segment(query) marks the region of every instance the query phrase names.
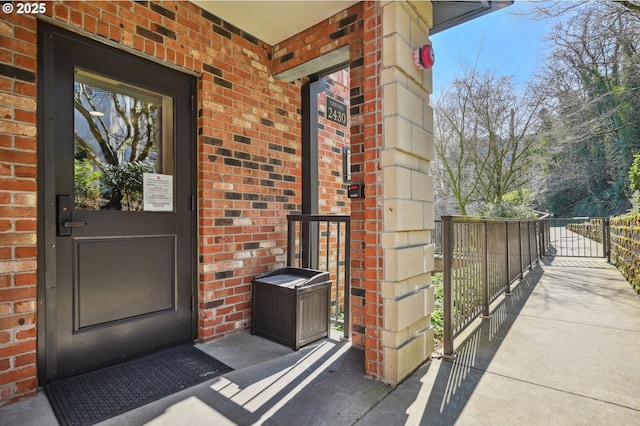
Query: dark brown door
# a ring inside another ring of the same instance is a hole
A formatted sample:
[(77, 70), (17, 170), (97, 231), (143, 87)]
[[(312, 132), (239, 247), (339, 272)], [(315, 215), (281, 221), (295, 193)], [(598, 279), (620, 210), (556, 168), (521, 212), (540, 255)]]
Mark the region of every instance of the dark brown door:
[(90, 369), (134, 355), (195, 338), (196, 318), (192, 309), (194, 290), (194, 224), (192, 155), (194, 134), (191, 101), (194, 90), (194, 78), (118, 50), (43, 24), (41, 28), (41, 69), (40, 92), (44, 181), (40, 186), (44, 194), (45, 222), (46, 378), (51, 379)]

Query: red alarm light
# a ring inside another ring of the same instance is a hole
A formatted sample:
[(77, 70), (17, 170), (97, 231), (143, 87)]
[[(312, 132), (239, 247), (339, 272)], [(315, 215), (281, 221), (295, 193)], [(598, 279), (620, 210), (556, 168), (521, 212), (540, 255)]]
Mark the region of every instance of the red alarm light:
[(423, 47), (416, 49), (413, 53), (413, 57), (414, 65), (419, 69), (431, 69), (435, 62), (435, 53), (431, 45), (424, 45)]

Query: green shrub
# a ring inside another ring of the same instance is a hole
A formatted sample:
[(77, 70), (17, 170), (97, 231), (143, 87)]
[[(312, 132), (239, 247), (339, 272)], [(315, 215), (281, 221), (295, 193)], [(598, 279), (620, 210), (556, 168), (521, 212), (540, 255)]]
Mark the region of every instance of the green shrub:
[(533, 211), (533, 206), (535, 199), (535, 194), (526, 189), (518, 189), (518, 190), (507, 193), (496, 203), (490, 202), (484, 203), (480, 209), (479, 214), (485, 217), (522, 218), (535, 218), (536, 215)]
[(94, 170), (91, 161), (86, 159), (74, 159), (74, 181), (75, 203), (77, 207), (88, 209), (95, 209), (99, 208), (101, 193), (101, 186), (100, 182), (102, 177), (102, 172), (99, 170)]
[(431, 315), (431, 322), (434, 328), (434, 336), (437, 341), (443, 340), (443, 329), (444, 319), (443, 304), (444, 300), (443, 277), (442, 273), (437, 273), (431, 276), (431, 282), (434, 287), (434, 310)]
[(150, 163), (142, 161), (132, 161), (121, 165), (115, 165), (105, 164), (101, 179), (105, 197), (110, 201), (102, 208), (116, 210), (121, 210), (126, 206), (125, 210), (141, 210), (143, 199), (143, 173), (155, 173), (155, 166)]

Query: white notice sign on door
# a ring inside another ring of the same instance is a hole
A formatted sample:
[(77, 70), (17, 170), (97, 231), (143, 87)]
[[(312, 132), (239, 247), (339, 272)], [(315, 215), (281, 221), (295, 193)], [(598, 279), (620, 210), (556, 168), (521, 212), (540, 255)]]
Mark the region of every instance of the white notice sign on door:
[(143, 176), (143, 207), (144, 211), (173, 211), (173, 176), (160, 174), (144, 173)]

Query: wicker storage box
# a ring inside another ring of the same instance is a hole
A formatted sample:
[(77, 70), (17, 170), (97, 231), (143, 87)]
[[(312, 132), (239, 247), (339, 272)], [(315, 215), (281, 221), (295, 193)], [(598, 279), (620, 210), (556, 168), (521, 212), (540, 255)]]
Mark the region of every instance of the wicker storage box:
[(330, 323), (329, 319), (330, 293), (331, 282), (328, 272), (302, 268), (285, 267), (257, 277), (252, 280), (252, 321), (251, 332), (277, 342), (290, 346), (295, 350), (308, 343), (312, 342), (328, 335)]

